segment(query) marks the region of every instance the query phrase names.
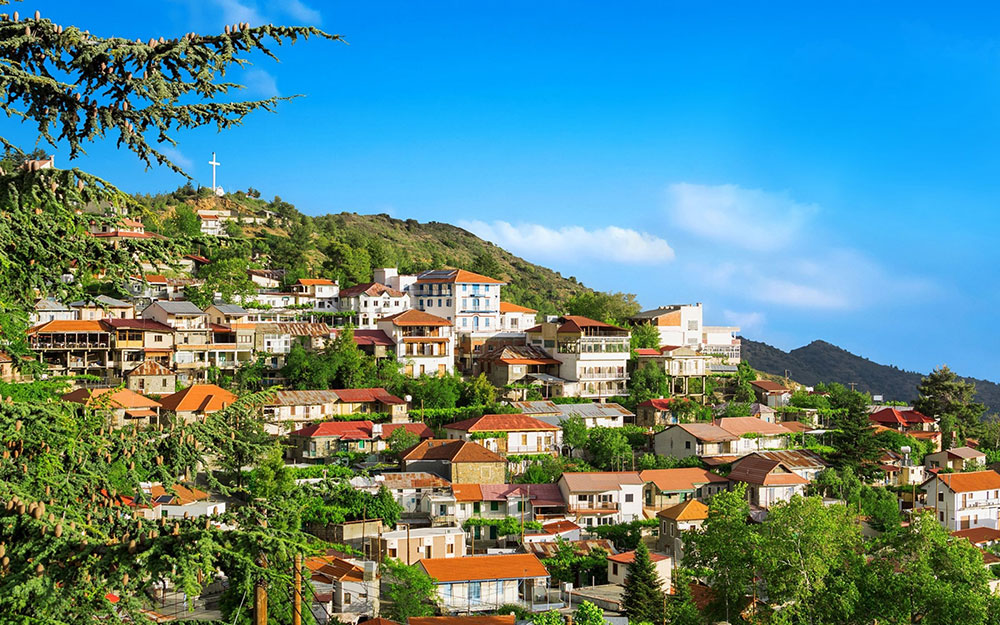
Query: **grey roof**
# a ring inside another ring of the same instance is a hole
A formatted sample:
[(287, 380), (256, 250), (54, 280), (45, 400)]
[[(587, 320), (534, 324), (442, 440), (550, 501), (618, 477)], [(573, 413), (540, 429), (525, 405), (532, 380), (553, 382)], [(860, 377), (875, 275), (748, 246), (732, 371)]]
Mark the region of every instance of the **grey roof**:
[(35, 310), (65, 311), (69, 311), (69, 308), (63, 304), (51, 298), (45, 298), (38, 301), (34, 306)]
[(738, 371), (738, 367), (734, 365), (730, 365), (709, 363), (707, 366), (709, 371), (719, 373), (735, 373)]
[(129, 307), (133, 304), (105, 295), (100, 295), (92, 300), (80, 300), (70, 303), (70, 307), (81, 307), (93, 304), (105, 307), (118, 308)]
[(248, 311), (241, 306), (236, 304), (216, 303), (213, 306), (223, 314), (238, 315), (248, 314)]
[(561, 378), (549, 374), (539, 373), (532, 373), (527, 376), (537, 380), (544, 383), (555, 384), (565, 384), (567, 381)]
[(186, 300), (180, 301), (165, 301), (161, 300), (154, 303), (153, 305), (158, 305), (169, 314), (192, 315), (205, 315), (208, 314), (204, 312), (191, 302)]
[(575, 404), (558, 404), (545, 400), (538, 401), (527, 401), (511, 402), (513, 406), (523, 413), (537, 418), (541, 415), (553, 415), (556, 420), (560, 421), (570, 417), (577, 416), (588, 418), (611, 417), (631, 417), (635, 415), (617, 403), (597, 403), (591, 402)]

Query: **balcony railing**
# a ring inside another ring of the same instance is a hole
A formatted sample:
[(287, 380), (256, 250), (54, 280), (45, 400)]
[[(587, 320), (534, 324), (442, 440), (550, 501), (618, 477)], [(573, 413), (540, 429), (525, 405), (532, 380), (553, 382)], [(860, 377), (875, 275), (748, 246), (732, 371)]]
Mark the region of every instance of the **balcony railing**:
[(592, 380), (597, 381), (605, 380), (610, 381), (626, 381), (629, 377), (625, 371), (621, 371), (619, 372), (598, 373), (592, 372), (591, 373), (583, 372), (579, 373), (579, 379), (588, 381)]
[(577, 513), (591, 511), (604, 511), (611, 512), (619, 510), (619, 504), (616, 502), (602, 502), (595, 501), (591, 502), (574, 502), (569, 508), (570, 513)]

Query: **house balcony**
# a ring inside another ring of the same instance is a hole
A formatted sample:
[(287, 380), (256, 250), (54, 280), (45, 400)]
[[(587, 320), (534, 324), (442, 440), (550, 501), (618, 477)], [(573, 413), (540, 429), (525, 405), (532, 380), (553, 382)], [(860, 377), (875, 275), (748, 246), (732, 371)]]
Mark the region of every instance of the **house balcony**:
[(592, 501), (590, 502), (575, 502), (568, 507), (568, 511), (573, 514), (579, 514), (583, 515), (590, 514), (609, 514), (617, 512), (620, 508), (618, 502), (602, 502)]
[(47, 340), (43, 338), (38, 338), (30, 342), (32, 349), (38, 350), (77, 349), (84, 349), (105, 350), (110, 349), (110, 338), (90, 340)]
[(589, 373), (580, 372), (577, 378), (582, 381), (627, 381), (629, 378), (628, 374), (623, 371), (618, 372), (598, 373), (593, 372)]
[(970, 501), (959, 506), (956, 510), (959, 512), (972, 509), (995, 508), (1000, 507), (1000, 501), (996, 500), (985, 500), (981, 501)]

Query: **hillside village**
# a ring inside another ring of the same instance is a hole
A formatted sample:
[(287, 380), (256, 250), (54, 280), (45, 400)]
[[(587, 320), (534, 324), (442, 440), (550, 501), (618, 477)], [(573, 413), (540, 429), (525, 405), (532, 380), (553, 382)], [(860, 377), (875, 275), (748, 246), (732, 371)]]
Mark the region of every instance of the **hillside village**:
[[(828, 599), (819, 588), (805, 594), (780, 580), (788, 567), (754, 559), (754, 553), (770, 553), (782, 563), (789, 547), (774, 538), (794, 528), (843, 557), (877, 545), (891, 576), (907, 570), (906, 536), (947, 544), (976, 565), (961, 571), (969, 598), (1000, 589), (1000, 474), (993, 470), (1000, 458), (996, 425), (982, 423), (971, 392), (961, 401), (935, 393), (956, 382), (945, 369), (924, 380), (916, 406), (881, 401), (836, 384), (808, 386), (756, 372), (742, 360), (738, 327), (706, 325), (715, 313), (696, 303), (656, 302), (656, 307), (589, 317), (566, 310), (543, 313), (507, 298), (509, 278), (446, 265), (408, 273), (396, 267), (373, 267), (363, 280), (269, 265), (265, 254), (219, 272), (235, 242), (289, 220), (275, 212), (196, 209), (198, 245), (164, 263), (146, 262), (114, 292), (97, 276), (83, 300), (59, 301), (39, 292), (30, 314), (25, 353), (4, 354), (0, 392), (11, 403), (31, 398), (72, 403), (81, 419), (97, 415), (112, 438), (123, 432), (174, 432), (238, 418), (234, 440), (273, 445), (279, 452), (260, 459), (243, 455), (237, 448), (174, 474), (150, 471), (137, 491), (107, 494), (121, 513), (140, 520), (216, 524), (247, 502), (219, 488), (219, 480), (248, 478), (256, 495), (304, 502), (297, 519), (314, 544), (295, 595), (314, 622), (503, 625), (603, 618), (610, 622), (765, 622)], [(158, 620), (228, 618), (221, 577), (193, 597), (163, 581), (133, 596)], [(132, 217), (94, 224), (88, 235), (110, 246), (182, 236)], [(800, 574), (835, 575), (818, 563), (795, 560)], [(863, 599), (886, 580), (852, 580)], [(67, 283), (91, 278), (71, 271)], [(843, 533), (835, 542), (820, 532)]]

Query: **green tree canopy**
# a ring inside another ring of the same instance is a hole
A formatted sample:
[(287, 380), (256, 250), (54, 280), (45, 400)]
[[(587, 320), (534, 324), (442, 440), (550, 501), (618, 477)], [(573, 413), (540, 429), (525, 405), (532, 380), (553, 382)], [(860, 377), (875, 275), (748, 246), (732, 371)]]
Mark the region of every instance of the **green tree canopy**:
[(658, 623), (664, 620), (664, 593), (662, 587), (662, 582), (650, 558), (648, 548), (641, 540), (636, 548), (633, 562), (629, 565), (623, 586), (622, 602), (625, 613), (631, 622), (639, 623), (643, 622)]

